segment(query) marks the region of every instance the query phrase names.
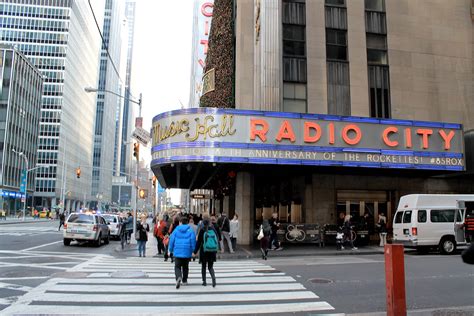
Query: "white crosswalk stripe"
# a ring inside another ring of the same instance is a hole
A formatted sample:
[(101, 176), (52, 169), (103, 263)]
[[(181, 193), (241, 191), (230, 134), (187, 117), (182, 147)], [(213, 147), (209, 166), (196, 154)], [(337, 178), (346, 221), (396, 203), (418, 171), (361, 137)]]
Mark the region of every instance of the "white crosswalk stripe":
[[(183, 314), (243, 314), (313, 312), (321, 312), (335, 310), (332, 306), (292, 278), (266, 264), (248, 260), (236, 261), (218, 261), (215, 265), (217, 284), (215, 288), (209, 285), (211, 279), (208, 273), (208, 287), (201, 286), (201, 266), (196, 262), (190, 262), (188, 284), (175, 289), (174, 265), (156, 258), (127, 258), (121, 259), (105, 256), (97, 256), (70, 269), (59, 278), (52, 278), (18, 299), (18, 301), (2, 311), (5, 315), (22, 314), (68, 314), (72, 313), (89, 314), (123, 315), (144, 314), (170, 315)], [(142, 277), (132, 276), (138, 272), (143, 272)], [(72, 278), (66, 277), (68, 272)]]
[(59, 233), (57, 227), (42, 227), (28, 226), (16, 227), (16, 225), (10, 226), (6, 225), (2, 225), (0, 233), (0, 236), (4, 235), (13, 236), (32, 236), (44, 234), (49, 233), (58, 233), (62, 234), (62, 229)]

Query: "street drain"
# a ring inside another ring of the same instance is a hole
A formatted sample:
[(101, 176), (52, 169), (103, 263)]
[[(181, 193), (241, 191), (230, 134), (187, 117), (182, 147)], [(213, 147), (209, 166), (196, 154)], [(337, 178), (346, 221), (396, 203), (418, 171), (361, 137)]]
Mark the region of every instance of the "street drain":
[(253, 270), (254, 273), (269, 273), (267, 274), (274, 273), (279, 273), (282, 271), (276, 270)]
[(312, 283), (319, 284), (324, 284), (333, 283), (333, 281), (329, 279), (317, 278), (314, 278), (307, 280)]

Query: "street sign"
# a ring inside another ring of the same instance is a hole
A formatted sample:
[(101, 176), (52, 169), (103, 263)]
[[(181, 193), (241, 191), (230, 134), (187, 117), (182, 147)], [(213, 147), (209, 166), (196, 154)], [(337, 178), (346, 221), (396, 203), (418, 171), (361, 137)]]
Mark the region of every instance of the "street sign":
[(27, 170), (23, 169), (21, 174), (20, 191), (20, 192), (24, 194), (25, 192), (26, 194), (26, 171)]
[(209, 195), (205, 194), (191, 194), (191, 198), (196, 199), (209, 199)]
[(132, 138), (134, 138), (139, 142), (146, 146), (150, 140), (150, 133), (148, 132), (144, 129), (140, 127), (136, 127), (132, 134)]
[(137, 127), (142, 128), (143, 126), (143, 117), (136, 117), (135, 122), (135, 127)]

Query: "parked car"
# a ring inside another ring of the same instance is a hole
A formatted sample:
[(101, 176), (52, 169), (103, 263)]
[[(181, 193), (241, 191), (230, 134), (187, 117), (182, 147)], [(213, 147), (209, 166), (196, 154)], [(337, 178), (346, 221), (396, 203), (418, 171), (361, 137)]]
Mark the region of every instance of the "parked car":
[(393, 243), (403, 244), (406, 248), (415, 248), (421, 252), (437, 247), (442, 254), (453, 254), (457, 246), (466, 244), (466, 242), (463, 225), (466, 209), (472, 208), (474, 200), (474, 195), (453, 195), (431, 194), (414, 194), (401, 197), (396, 213), (393, 220)]
[(110, 230), (110, 236), (113, 238), (120, 238), (120, 231), (122, 223), (121, 219), (120, 219), (119, 215), (115, 214), (104, 214), (103, 216)]
[(94, 243), (95, 246), (100, 246), (103, 239), (105, 244), (108, 244), (110, 239), (110, 230), (104, 218), (100, 215), (89, 213), (71, 213), (68, 217), (64, 225), (63, 240), (65, 246), (70, 246), (71, 241), (75, 240), (79, 242), (84, 241), (88, 241)]

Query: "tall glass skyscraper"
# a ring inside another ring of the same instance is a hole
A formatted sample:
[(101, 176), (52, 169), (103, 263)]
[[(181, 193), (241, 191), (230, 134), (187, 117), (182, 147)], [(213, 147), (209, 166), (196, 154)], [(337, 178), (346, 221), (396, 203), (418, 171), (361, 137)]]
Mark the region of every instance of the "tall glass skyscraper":
[[(123, 0), (106, 0), (104, 21), (103, 28), (103, 40), (99, 68), (99, 79), (97, 85), (98, 89), (95, 128), (95, 134), (93, 154), (92, 187), (91, 191), (92, 199), (96, 202), (101, 202), (108, 203), (111, 201), (112, 179), (114, 171), (116, 136), (116, 119), (117, 111), (120, 111), (122, 99), (114, 94), (123, 95), (121, 80), (125, 80), (125, 72), (120, 70), (121, 64), (122, 43), (126, 42), (126, 38), (121, 38), (126, 36), (124, 23), (125, 15)], [(111, 92), (105, 92), (100, 90), (105, 90)]]
[(129, 182), (131, 180), (128, 174), (132, 174), (131, 160), (132, 162), (132, 153), (131, 149), (132, 145), (128, 143), (130, 141), (134, 126), (135, 111), (136, 107), (133, 103), (129, 101), (129, 98), (135, 99), (131, 92), (131, 81), (132, 61), (132, 57), (134, 37), (135, 12), (136, 4), (136, 0), (127, 0), (125, 6), (125, 13), (128, 24), (128, 42), (126, 62), (125, 94), (126, 98), (124, 101), (122, 128), (122, 139), (120, 161), (120, 169), (121, 175), (126, 175)]
[[(94, 141), (94, 127), (96, 112), (96, 95), (84, 93), (84, 87), (93, 86), (97, 83), (100, 44), (101, 40), (96, 24), (103, 25), (104, 1), (83, 1), (61, 0), (11, 0), (0, 2), (0, 42), (16, 46), (45, 76), (43, 91), (37, 160), (38, 165), (54, 166), (47, 172), (41, 171), (36, 172), (35, 195), (35, 206), (55, 207), (60, 202), (60, 198), (64, 196), (66, 209), (72, 210), (78, 208), (82, 202), (90, 198), (92, 178), (92, 153)], [(75, 169), (81, 167), (81, 177), (77, 179)]]

